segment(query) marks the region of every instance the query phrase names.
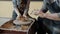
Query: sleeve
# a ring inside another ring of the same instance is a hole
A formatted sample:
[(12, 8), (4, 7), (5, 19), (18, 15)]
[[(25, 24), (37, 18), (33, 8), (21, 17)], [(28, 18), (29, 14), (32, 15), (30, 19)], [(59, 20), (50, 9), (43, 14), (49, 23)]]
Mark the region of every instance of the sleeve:
[(27, 1), (26, 9), (29, 9), (30, 1), (30, 0)]
[(14, 8), (17, 7), (17, 1), (16, 0), (12, 0)]
[(47, 6), (47, 0), (43, 0), (43, 5), (41, 10), (45, 13), (45, 11), (46, 13), (48, 9)]
[(30, 0), (27, 0), (27, 3), (24, 14), (27, 15), (28, 15), (29, 8), (30, 2)]

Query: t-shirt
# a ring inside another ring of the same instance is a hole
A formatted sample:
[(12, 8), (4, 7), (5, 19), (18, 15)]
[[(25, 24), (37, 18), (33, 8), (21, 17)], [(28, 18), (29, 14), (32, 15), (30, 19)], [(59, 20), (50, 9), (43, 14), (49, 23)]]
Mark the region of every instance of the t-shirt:
[[(58, 1), (59, 0), (55, 0), (51, 3), (50, 4), (49, 0), (44, 0), (43, 3), (43, 7), (42, 8), (43, 12), (47, 12), (48, 9), (51, 13), (59, 13), (58, 16), (59, 14), (59, 18), (60, 16), (60, 0)], [(60, 28), (60, 21), (57, 21), (48, 19), (44, 19), (43, 23), (49, 27), (50, 29), (54, 27)]]

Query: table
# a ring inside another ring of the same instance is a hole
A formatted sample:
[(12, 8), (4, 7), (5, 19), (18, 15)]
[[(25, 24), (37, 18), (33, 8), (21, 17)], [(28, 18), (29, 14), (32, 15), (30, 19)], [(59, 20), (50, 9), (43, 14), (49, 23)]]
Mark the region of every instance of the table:
[(1, 26), (5, 24), (9, 24), (12, 25), (10, 24), (14, 21), (9, 18), (3, 18), (5, 17), (1, 18), (0, 19), (0, 24), (1, 22), (0, 29), (0, 34), (35, 34), (35, 23), (34, 25), (35, 21), (34, 22), (30, 24), (29, 28), (26, 30), (18, 30), (18, 31), (14, 29), (10, 29), (2, 28)]

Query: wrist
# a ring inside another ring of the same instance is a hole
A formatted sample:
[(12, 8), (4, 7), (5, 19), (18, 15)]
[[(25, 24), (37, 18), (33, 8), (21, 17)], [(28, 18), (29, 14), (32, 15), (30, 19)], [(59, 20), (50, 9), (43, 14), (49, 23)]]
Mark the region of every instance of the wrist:
[(49, 13), (45, 13), (44, 17), (47, 18), (51, 17), (50, 16), (50, 14)]
[(45, 18), (46, 18), (46, 14), (44, 13), (40, 14), (39, 13), (38, 17)]
[(48, 17), (47, 16), (46, 14), (47, 13), (43, 14), (44, 18)]
[(17, 16), (21, 16), (19, 13)]

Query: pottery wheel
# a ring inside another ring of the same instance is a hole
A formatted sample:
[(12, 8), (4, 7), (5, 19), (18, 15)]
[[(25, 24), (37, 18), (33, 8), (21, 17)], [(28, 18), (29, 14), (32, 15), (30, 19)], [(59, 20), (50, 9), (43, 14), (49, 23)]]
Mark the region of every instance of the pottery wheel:
[(28, 24), (29, 24), (33, 21), (31, 20), (23, 21), (19, 20), (14, 20), (13, 23), (17, 25)]

